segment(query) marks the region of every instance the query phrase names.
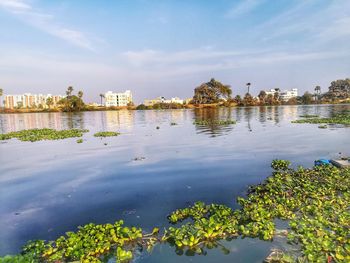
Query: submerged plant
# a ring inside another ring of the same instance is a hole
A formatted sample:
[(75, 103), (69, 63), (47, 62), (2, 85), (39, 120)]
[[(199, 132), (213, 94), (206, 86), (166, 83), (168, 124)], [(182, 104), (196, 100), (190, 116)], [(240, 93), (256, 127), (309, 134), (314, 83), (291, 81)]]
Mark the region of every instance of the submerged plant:
[(195, 120), (193, 123), (193, 124), (198, 125), (227, 125), (236, 124), (236, 121), (234, 120)]
[(120, 134), (120, 133), (112, 131), (101, 131), (103, 132), (98, 132), (93, 135), (96, 137), (108, 137), (119, 136)]

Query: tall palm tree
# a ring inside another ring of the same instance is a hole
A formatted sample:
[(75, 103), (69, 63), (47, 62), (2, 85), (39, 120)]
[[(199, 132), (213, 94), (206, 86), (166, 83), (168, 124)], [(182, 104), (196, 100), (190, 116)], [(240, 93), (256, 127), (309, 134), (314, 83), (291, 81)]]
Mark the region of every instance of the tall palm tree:
[(247, 88), (248, 92), (247, 93), (249, 94), (251, 83), (246, 83)]
[(68, 97), (69, 96), (70, 97), (73, 91), (73, 87), (71, 86), (69, 86), (66, 93)]
[(102, 105), (102, 101), (105, 96), (103, 95), (105, 94), (101, 94), (99, 95), (101, 99), (101, 107)]
[(317, 100), (319, 100), (319, 96), (321, 93), (321, 87), (317, 85), (314, 90), (315, 92), (315, 100), (319, 101)]

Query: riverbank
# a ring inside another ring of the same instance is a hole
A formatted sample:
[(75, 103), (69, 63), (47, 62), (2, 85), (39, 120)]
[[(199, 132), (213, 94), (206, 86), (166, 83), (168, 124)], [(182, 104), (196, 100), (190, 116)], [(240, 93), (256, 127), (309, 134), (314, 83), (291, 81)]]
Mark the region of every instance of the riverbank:
[[(235, 103), (231, 103), (230, 105), (226, 105), (221, 103), (207, 104), (190, 104), (182, 105), (174, 107), (170, 106), (157, 107), (147, 106), (140, 107), (140, 106), (110, 107), (100, 106), (89, 106), (79, 111), (73, 111), (76, 112), (101, 111), (109, 111), (132, 110), (130, 111), (139, 110), (154, 110), (177, 109), (194, 109), (217, 108), (230, 108), (261, 107), (268, 107), (291, 106), (301, 106), (324, 105), (346, 105), (350, 104), (349, 100), (344, 102), (330, 103), (308, 104), (297, 104), (289, 105), (291, 104), (269, 105), (258, 105), (244, 106), (240, 106)], [(1, 109), (0, 112), (2, 114), (8, 114), (29, 113), (41, 113), (62, 112), (66, 112), (61, 108), (56, 108), (52, 109)]]

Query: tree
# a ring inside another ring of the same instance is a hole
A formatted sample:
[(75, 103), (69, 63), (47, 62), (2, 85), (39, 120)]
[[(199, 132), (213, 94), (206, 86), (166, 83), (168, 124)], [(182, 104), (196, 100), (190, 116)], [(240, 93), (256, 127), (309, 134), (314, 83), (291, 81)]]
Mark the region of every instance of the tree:
[(102, 107), (102, 102), (103, 98), (105, 98), (104, 94), (101, 94), (99, 95), (101, 99), (101, 105)]
[(46, 100), (46, 105), (47, 105), (49, 109), (51, 109), (51, 105), (53, 105), (53, 98), (52, 97), (48, 97)]
[(246, 93), (244, 97), (242, 102), (244, 106), (253, 106), (257, 103), (256, 102), (254, 99), (250, 94), (251, 93)]
[(83, 103), (82, 99), (83, 95), (83, 91), (78, 91), (78, 95), (77, 93), (79, 100), (78, 101), (78, 105), (77, 105), (79, 112), (81, 110)]
[(350, 79), (348, 78), (346, 79), (341, 79), (334, 81), (332, 81), (330, 86), (328, 89), (330, 90), (321, 96), (324, 98), (327, 100), (332, 100), (332, 101), (336, 100), (340, 100), (350, 98)]
[(251, 83), (246, 83), (247, 89), (247, 93), (250, 94), (250, 91), (249, 93), (250, 89)]
[(261, 90), (258, 95), (259, 100), (261, 104), (265, 104), (265, 100), (267, 96), (266, 92), (263, 90)]
[(225, 85), (218, 81), (213, 78), (209, 81), (209, 82), (201, 84), (199, 87), (195, 88), (194, 92), (193, 103), (196, 104), (204, 104), (217, 103), (221, 98), (227, 99), (231, 98), (232, 92), (231, 88), (229, 85)]
[(66, 92), (67, 96), (70, 97), (71, 96), (73, 91), (73, 87), (71, 86), (69, 86)]
[(82, 99), (83, 95), (83, 91), (79, 91), (77, 97), (76, 95), (72, 95), (73, 89), (73, 87), (69, 86), (66, 92), (67, 96), (59, 101), (59, 104), (63, 104), (64, 106), (64, 111), (70, 112), (75, 111), (80, 111), (84, 105), (84, 103)]
[(313, 98), (312, 94), (307, 91), (306, 91), (302, 97), (301, 96), (301, 100), (302, 104), (311, 104), (312, 102), (312, 96)]
[(239, 105), (243, 104), (242, 103), (242, 99), (240, 95), (236, 95), (235, 99), (234, 97), (234, 102), (238, 104)]

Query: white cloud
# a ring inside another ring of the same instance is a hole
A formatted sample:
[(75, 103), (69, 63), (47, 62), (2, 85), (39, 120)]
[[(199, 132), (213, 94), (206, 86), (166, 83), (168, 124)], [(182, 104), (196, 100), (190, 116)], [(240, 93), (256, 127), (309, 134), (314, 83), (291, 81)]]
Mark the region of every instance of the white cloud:
[(82, 32), (61, 26), (56, 22), (54, 20), (54, 16), (35, 9), (29, 4), (21, 0), (0, 0), (0, 9), (1, 7), (16, 16), (26, 23), (43, 31), (53, 36), (57, 37), (66, 41), (76, 46), (93, 51), (94, 49), (91, 40)]
[(236, 18), (246, 14), (252, 11), (259, 6), (262, 2), (261, 0), (243, 0), (228, 11), (225, 15), (225, 17), (230, 18)]

